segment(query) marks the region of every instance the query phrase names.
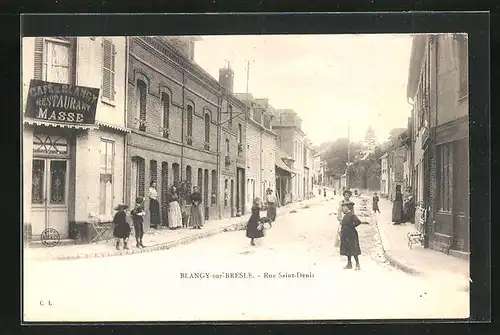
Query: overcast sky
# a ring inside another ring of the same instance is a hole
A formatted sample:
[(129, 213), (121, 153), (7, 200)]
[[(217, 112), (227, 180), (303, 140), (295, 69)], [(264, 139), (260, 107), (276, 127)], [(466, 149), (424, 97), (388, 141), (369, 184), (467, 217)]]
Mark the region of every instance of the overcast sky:
[(342, 137), (347, 137), (347, 119), (351, 117), (351, 137), (354, 141), (363, 139), (369, 124), (373, 127), (379, 140), (384, 141), (391, 129), (405, 127), (411, 110), (406, 98), (406, 88), (411, 47), (411, 37), (407, 35), (292, 35), (268, 36), (204, 36), (195, 45), (195, 61), (218, 80), (218, 70), (229, 62), (235, 74), (234, 90), (236, 94), (246, 92), (247, 72), (247, 61), (250, 60), (249, 83), (249, 93), (258, 98), (268, 98), (270, 103), (274, 108), (295, 110), (303, 120), (303, 129), (315, 145)]

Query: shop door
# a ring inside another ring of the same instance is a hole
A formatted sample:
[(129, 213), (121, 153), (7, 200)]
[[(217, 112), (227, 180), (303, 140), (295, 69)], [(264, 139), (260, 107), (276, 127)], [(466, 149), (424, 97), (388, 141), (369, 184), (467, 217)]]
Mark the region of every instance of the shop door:
[(454, 185), (455, 187), (453, 191), (453, 249), (465, 252), (469, 252), (469, 172), (468, 149), (468, 140), (464, 139), (456, 142), (454, 149), (455, 153), (454, 160)]
[(68, 177), (69, 159), (43, 158), (35, 158), (33, 159), (32, 178), (32, 230), (34, 238), (39, 238), (41, 233), (47, 228), (53, 228), (57, 230), (61, 237), (67, 237), (69, 225), (68, 222)]
[(231, 215), (231, 217), (233, 217), (235, 216), (234, 209), (234, 180), (231, 180), (230, 197)]

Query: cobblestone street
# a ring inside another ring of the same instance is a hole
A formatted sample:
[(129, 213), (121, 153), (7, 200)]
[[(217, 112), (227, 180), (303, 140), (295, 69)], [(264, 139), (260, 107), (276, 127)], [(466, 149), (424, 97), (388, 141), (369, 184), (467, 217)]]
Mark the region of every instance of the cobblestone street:
[[(339, 256), (335, 243), (338, 224), (335, 217), (338, 199), (331, 201), (314, 204), (279, 217), (272, 229), (266, 230), (266, 236), (251, 247), (243, 231), (223, 233), (169, 250), (119, 257), (57, 261), (26, 260), (24, 282), (25, 316), (26, 320), (102, 321), (148, 320), (176, 321), (203, 320), (326, 319), (422, 318), (468, 317), (468, 294), (427, 279), (411, 276), (388, 265), (383, 259), (380, 242), (373, 224), (358, 226), (362, 253), (360, 257), (362, 271), (344, 270), (345, 258)], [(225, 278), (230, 273), (240, 273), (232, 277), (252, 274), (253, 278)], [(297, 273), (300, 278), (289, 278)], [(49, 299), (52, 306), (47, 306)]]

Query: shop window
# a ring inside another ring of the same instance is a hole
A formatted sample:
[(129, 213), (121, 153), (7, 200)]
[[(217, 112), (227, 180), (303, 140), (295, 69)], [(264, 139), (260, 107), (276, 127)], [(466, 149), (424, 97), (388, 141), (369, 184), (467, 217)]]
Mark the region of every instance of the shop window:
[(107, 39), (103, 39), (102, 47), (103, 53), (102, 79), (102, 94), (103, 98), (113, 101), (115, 100), (115, 54), (116, 56), (115, 46), (111, 40)]
[(212, 193), (211, 202), (212, 206), (216, 205), (217, 193), (217, 177), (216, 170), (212, 170), (211, 175), (212, 173)]
[(190, 186), (192, 183), (192, 170), (191, 166), (187, 165), (189, 166), (186, 166), (186, 180), (189, 184)]
[(162, 115), (162, 123), (161, 127), (162, 131), (162, 135), (165, 139), (169, 137), (170, 128), (169, 130), (170, 112), (170, 96), (166, 93), (162, 93), (161, 97)]
[(145, 193), (145, 160), (141, 157), (136, 156), (132, 158), (131, 175), (132, 178), (131, 183), (131, 204), (135, 204), (135, 200), (138, 196), (144, 197)]
[(186, 138), (188, 146), (193, 144), (193, 115), (194, 109), (192, 105), (188, 105), (187, 108), (187, 131)]
[(35, 42), (34, 67), (34, 79), (58, 83), (67, 84), (71, 84), (72, 53), (72, 46), (71, 39), (55, 37), (48, 38), (36, 37)]
[(198, 178), (197, 182), (198, 192), (204, 196), (202, 192), (203, 192), (203, 171), (200, 167), (198, 170)]
[(147, 102), (146, 104), (147, 96), (147, 84), (141, 80), (137, 80), (136, 95), (136, 103), (137, 111), (139, 126), (139, 131), (146, 131), (147, 111), (146, 112)]
[(151, 160), (150, 163), (150, 182), (154, 182), (157, 183), (157, 161), (153, 160)]
[(178, 183), (180, 180), (180, 172), (179, 165), (178, 163), (174, 163), (172, 166), (173, 174), (173, 181), (174, 183)]
[(438, 167), (437, 171), (438, 179), (438, 190), (439, 210), (445, 212), (452, 212), (453, 182), (453, 148), (452, 143), (448, 143), (438, 146)]
[(37, 159), (33, 159), (32, 176), (32, 195), (31, 193), (32, 200), (32, 204), (43, 204), (45, 196), (45, 186), (44, 188), (45, 182), (45, 160)]
[(101, 140), (100, 149), (100, 176), (99, 209), (99, 215), (111, 216), (113, 212), (113, 185), (114, 181), (113, 179), (114, 157), (114, 142), (107, 140)]

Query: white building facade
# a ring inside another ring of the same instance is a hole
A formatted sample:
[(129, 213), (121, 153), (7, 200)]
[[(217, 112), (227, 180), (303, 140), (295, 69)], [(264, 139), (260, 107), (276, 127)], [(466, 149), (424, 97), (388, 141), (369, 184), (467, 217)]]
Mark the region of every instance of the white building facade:
[(22, 39), (23, 63), (22, 73), (23, 91), (23, 152), (24, 192), (23, 207), (25, 234), (36, 241), (45, 229), (50, 228), (57, 230), (61, 238), (79, 238), (87, 230), (89, 221), (111, 222), (116, 204), (124, 202), (124, 175), (126, 120), (125, 116), (127, 57), (127, 39), (123, 37), (38, 37)]

